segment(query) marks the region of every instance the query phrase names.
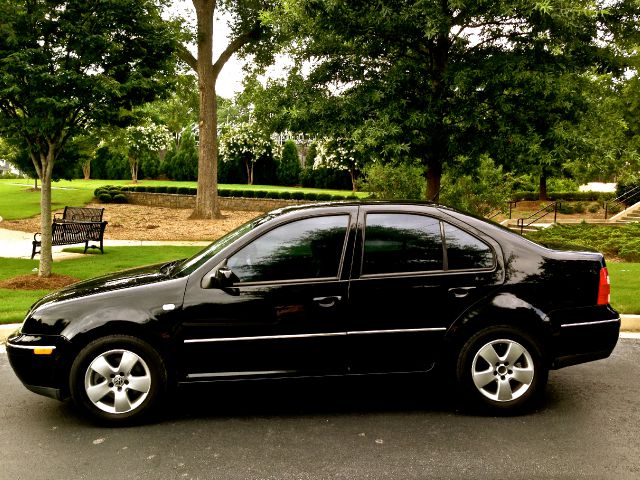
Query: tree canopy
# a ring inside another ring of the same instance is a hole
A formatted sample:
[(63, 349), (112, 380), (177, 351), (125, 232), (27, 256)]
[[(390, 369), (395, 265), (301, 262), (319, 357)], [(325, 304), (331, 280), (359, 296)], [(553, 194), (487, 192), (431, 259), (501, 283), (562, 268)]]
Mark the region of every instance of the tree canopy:
[(126, 114), (134, 105), (153, 100), (158, 94), (167, 89), (166, 75), (173, 70), (174, 31), (170, 22), (163, 21), (160, 15), (161, 4), (154, 0), (106, 0), (99, 2), (88, 2), (84, 0), (0, 0), (0, 134), (22, 140), (26, 146), (36, 171), (41, 180), (42, 245), (40, 276), (50, 275), (51, 241), (50, 182), (55, 161), (60, 159), (65, 145), (76, 133), (105, 124), (126, 122)]
[(620, 76), (633, 59), (632, 47), (637, 45), (639, 5), (632, 0), (613, 0), (605, 3), (588, 0), (533, 0), (485, 1), (395, 0), (338, 2), (331, 0), (290, 0), (273, 20), (298, 38), (289, 52), (298, 60), (290, 75), (285, 93), (296, 92), (296, 101), (285, 102), (286, 113), (297, 128), (339, 138), (349, 138), (379, 160), (418, 159), (426, 170), (428, 197), (437, 200), (443, 168), (456, 164), (458, 158), (480, 157), (485, 153), (507, 159), (512, 145), (522, 152), (523, 146), (510, 141), (517, 137), (538, 144), (538, 149), (526, 146), (532, 163), (542, 165), (549, 164), (560, 142), (554, 137), (566, 122), (577, 122), (581, 108), (580, 83), (589, 72)]

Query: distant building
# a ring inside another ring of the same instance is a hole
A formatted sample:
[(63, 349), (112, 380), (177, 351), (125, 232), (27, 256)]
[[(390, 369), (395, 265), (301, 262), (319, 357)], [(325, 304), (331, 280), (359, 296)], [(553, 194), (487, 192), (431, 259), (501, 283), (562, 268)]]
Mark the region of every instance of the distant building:
[(20, 171), (13, 165), (7, 161), (3, 159), (0, 159), (0, 176), (11, 175), (22, 175)]

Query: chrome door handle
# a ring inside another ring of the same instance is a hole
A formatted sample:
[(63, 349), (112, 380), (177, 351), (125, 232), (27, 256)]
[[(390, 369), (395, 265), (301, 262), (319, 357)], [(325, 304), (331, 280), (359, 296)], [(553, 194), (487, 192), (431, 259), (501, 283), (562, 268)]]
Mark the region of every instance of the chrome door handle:
[(342, 297), (340, 296), (329, 296), (325, 297), (317, 297), (313, 298), (313, 301), (321, 307), (325, 308), (329, 308), (334, 306), (336, 303), (340, 301)]
[(471, 291), (475, 289), (477, 287), (454, 287), (456, 288), (451, 288), (447, 291), (452, 294), (453, 294), (455, 298), (463, 298), (467, 296), (470, 292)]

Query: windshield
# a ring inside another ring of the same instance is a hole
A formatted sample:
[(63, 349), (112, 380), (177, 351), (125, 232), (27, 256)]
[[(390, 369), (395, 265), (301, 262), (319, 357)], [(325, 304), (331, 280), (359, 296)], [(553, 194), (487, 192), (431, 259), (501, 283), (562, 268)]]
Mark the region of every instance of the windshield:
[(178, 276), (188, 275), (197, 269), (218, 253), (237, 239), (272, 217), (271, 215), (264, 215), (246, 223), (232, 231), (215, 241), (203, 250), (191, 257), (182, 261), (173, 268), (173, 275)]

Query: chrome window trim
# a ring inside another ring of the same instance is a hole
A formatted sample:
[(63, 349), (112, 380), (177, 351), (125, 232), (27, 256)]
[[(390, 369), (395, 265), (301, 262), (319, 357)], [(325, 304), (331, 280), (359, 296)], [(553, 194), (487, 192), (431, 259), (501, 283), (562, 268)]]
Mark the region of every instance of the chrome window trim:
[(587, 326), (603, 324), (610, 323), (619, 323), (621, 319), (617, 319), (601, 320), (597, 321), (587, 322), (574, 323), (566, 324), (561, 324), (562, 329), (563, 328), (572, 327)]
[(372, 330), (360, 331), (338, 332), (304, 334), (272, 335), (244, 337), (227, 337), (213, 338), (191, 339), (185, 339), (184, 344), (203, 343), (228, 342), (235, 341), (270, 340), (304, 338), (327, 337), (354, 335), (381, 334), (384, 333), (400, 333), (423, 332), (435, 332), (446, 331), (446, 327), (436, 327), (432, 328), (397, 329), (385, 330)]

